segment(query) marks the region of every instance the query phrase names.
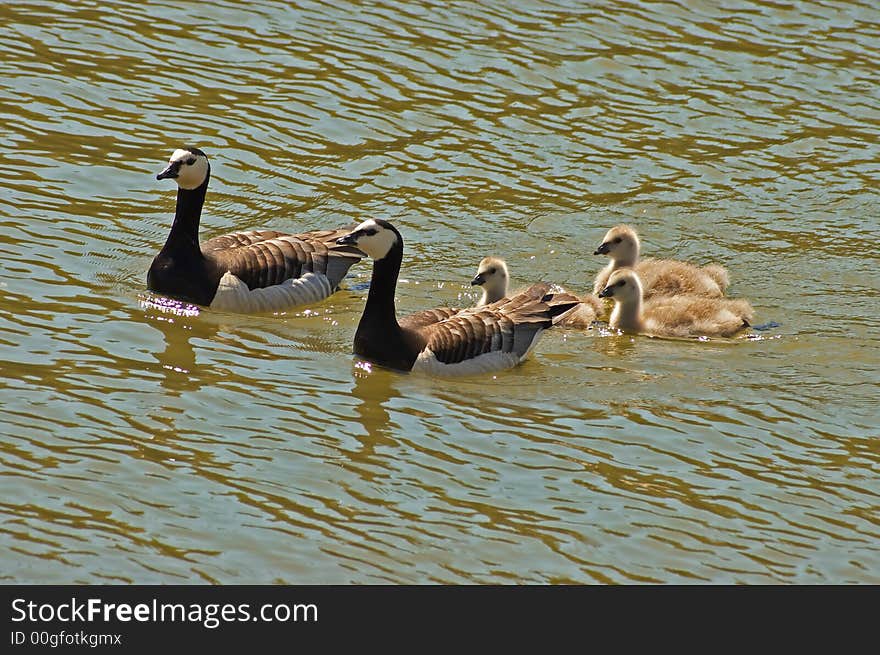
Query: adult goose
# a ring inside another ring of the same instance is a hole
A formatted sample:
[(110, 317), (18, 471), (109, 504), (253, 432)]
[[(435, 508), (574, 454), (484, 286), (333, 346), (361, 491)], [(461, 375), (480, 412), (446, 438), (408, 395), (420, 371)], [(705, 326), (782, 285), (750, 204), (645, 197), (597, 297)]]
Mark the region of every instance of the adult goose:
[[(481, 306), (497, 302), (508, 296), (509, 280), (509, 269), (504, 259), (497, 257), (485, 257), (479, 263), (477, 273), (471, 281), (471, 285), (482, 287), (483, 293), (476, 306)], [(554, 319), (554, 325), (577, 329), (585, 329), (591, 326), (603, 309), (600, 299), (591, 293), (580, 299), (580, 303), (573, 309)], [(554, 290), (560, 290), (555, 285), (539, 282), (513, 295), (525, 294), (529, 297), (538, 299)]]
[(610, 275), (615, 271), (622, 268), (633, 268), (640, 277), (646, 299), (656, 296), (668, 296), (687, 294), (711, 297), (721, 297), (729, 284), (728, 274), (725, 268), (715, 263), (701, 267), (682, 261), (650, 258), (640, 259), (640, 242), (636, 230), (626, 225), (619, 225), (610, 229), (594, 253), (608, 255), (611, 261), (596, 277), (594, 283), (594, 294), (599, 294), (607, 285)]
[(603, 298), (611, 298), (616, 302), (609, 321), (610, 326), (625, 332), (664, 337), (730, 337), (750, 325), (754, 315), (753, 309), (747, 300), (683, 295), (656, 297), (644, 302), (642, 286), (638, 273), (631, 269), (620, 269), (611, 275), (606, 286), (598, 295)]
[(394, 297), (403, 255), (403, 239), (395, 227), (383, 219), (370, 219), (360, 224), (355, 230), (337, 240), (339, 244), (357, 247), (373, 260), (372, 276), (367, 301), (354, 338), (354, 353), (386, 367), (404, 371), (418, 371), (441, 375), (459, 375), (489, 372), (513, 367), (525, 358), (535, 345), (543, 331), (551, 326), (554, 317), (571, 309), (577, 304), (577, 298), (568, 294), (547, 294), (538, 299), (505, 299), (491, 305), (461, 310), (442, 320), (427, 323), (397, 318)]
[(282, 311), (296, 306), (321, 301), (334, 292), (350, 267), (364, 255), (354, 248), (337, 244), (335, 240), (352, 229), (319, 230), (292, 235), (270, 230), (231, 233), (213, 238), (200, 245), (198, 235), (200, 219), (210, 177), (210, 166), (205, 152), (193, 146), (174, 150), (166, 168), (157, 174), (157, 179), (174, 179), (178, 186), (176, 211), (167, 241), (152, 263), (147, 274), (147, 287), (151, 291), (215, 309), (234, 312), (263, 312)]

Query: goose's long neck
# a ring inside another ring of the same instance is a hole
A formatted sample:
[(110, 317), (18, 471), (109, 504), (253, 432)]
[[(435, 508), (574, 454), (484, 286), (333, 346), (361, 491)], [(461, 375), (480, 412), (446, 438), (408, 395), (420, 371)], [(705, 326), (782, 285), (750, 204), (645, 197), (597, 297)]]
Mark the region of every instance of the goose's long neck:
[(201, 212), (205, 200), (208, 183), (207, 177), (203, 184), (195, 189), (178, 189), (175, 215), (171, 230), (163, 250), (185, 251), (201, 254), (198, 236)]
[(640, 293), (637, 297), (629, 298), (622, 302), (620, 301), (616, 302), (610, 318), (611, 325), (621, 330), (628, 331), (640, 331), (643, 323), (643, 319), (642, 298)]
[(382, 324), (388, 327), (400, 328), (396, 318), (395, 299), (396, 288), (402, 261), (402, 244), (398, 242), (384, 258), (374, 261), (369, 292), (362, 321)]

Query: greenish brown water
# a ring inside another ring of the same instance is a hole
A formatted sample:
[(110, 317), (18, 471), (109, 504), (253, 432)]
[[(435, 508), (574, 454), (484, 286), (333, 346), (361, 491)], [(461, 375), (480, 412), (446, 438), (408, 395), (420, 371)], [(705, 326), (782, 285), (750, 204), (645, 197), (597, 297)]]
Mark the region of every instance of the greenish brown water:
[[(134, 582), (307, 583), (448, 582), (880, 583), (880, 430), (878, 426), (880, 253), (880, 11), (874, 3), (744, 2), (724, 10), (709, 3), (615, 2), (383, 2), (356, 4), (85, 2), (0, 4), (0, 545), (0, 571), (5, 582), (67, 583)], [(202, 227), (203, 237), (260, 226), (295, 232), (379, 217), (395, 220), (407, 243), (398, 303), (403, 311), (476, 299), (468, 282), (485, 254), (506, 256), (516, 284), (548, 279), (583, 292), (605, 261), (591, 254), (608, 227), (622, 221), (639, 227), (646, 254), (725, 264), (732, 274), (731, 294), (751, 298), (760, 320), (781, 324), (753, 339), (696, 343), (573, 332), (547, 332), (530, 361), (507, 373), (449, 381), (362, 368), (349, 353), (370, 270), (355, 266), (340, 293), (307, 311), (252, 318), (204, 311), (187, 317), (144, 304), (145, 271), (171, 225), (174, 185), (154, 180), (170, 153), (182, 143), (201, 146), (212, 159), (213, 174)]]

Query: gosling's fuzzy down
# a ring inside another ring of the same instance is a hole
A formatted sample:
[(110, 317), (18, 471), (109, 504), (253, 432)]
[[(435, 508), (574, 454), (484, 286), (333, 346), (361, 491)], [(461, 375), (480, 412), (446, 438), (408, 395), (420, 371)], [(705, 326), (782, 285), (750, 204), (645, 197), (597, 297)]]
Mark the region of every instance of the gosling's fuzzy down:
[(594, 254), (607, 254), (611, 260), (608, 265), (599, 272), (594, 281), (594, 293), (598, 295), (607, 285), (610, 275), (615, 271), (622, 268), (632, 268), (640, 276), (646, 300), (656, 296), (672, 296), (685, 294), (712, 297), (722, 297), (729, 284), (729, 277), (725, 267), (715, 264), (699, 267), (689, 263), (677, 260), (646, 258), (640, 259), (640, 241), (635, 229), (626, 225), (618, 225), (609, 230)]
[(270, 230), (232, 233), (216, 237), (200, 244), (198, 235), (200, 219), (210, 177), (210, 167), (207, 156), (199, 148), (187, 147), (175, 150), (166, 168), (157, 175), (157, 179), (174, 179), (178, 186), (176, 212), (169, 235), (163, 247), (154, 259), (147, 273), (147, 287), (151, 291), (215, 309), (234, 312), (263, 312), (278, 311), (323, 300), (335, 291), (351, 266), (364, 256), (358, 249), (337, 244), (336, 240), (351, 228), (312, 231), (293, 235)]
[[(482, 287), (482, 295), (477, 304), (478, 307), (497, 302), (508, 297), (509, 271), (507, 264), (502, 258), (489, 256), (481, 260), (476, 274), (470, 284)], [(601, 301), (594, 295), (588, 295), (580, 299), (579, 304), (569, 311), (555, 318), (552, 325), (578, 329), (589, 328), (603, 309)], [(561, 291), (556, 285), (540, 282), (515, 293), (510, 297), (521, 297), (538, 299), (554, 290)]]
[(620, 269), (611, 275), (605, 288), (600, 292), (599, 297), (613, 299), (615, 303), (609, 322), (610, 326), (625, 332), (664, 337), (729, 337), (750, 326), (754, 316), (754, 311), (749, 302), (743, 299), (715, 298), (687, 295), (656, 297), (643, 302), (643, 290), (638, 274), (631, 269)]

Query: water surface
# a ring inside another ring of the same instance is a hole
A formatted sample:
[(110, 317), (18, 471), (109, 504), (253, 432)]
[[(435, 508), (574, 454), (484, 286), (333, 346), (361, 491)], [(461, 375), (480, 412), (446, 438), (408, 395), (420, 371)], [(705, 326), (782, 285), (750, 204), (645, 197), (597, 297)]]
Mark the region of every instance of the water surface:
[[(880, 262), (879, 11), (872, 2), (737, 3), (736, 8), (673, 2), (383, 2), (350, 4), (87, 2), (70, 1), (0, 5), (0, 512), (0, 572), (7, 583), (268, 583), (880, 583), (880, 436), (877, 419)], [(513, 371), (459, 380), (438, 380), (362, 366), (350, 353), (369, 278), (368, 264), (355, 265), (340, 292), (321, 304), (273, 317), (170, 311), (147, 301), (144, 272), (168, 233), (175, 199), (172, 183), (154, 180), (172, 150), (196, 144), (211, 157), (213, 174), (202, 225), (202, 238), (260, 226), (295, 232), (382, 217), (395, 221), (407, 243), (398, 301), (402, 312), (477, 299), (468, 283), (483, 255), (506, 256), (516, 285), (545, 278), (585, 292), (604, 261), (591, 254), (609, 227), (623, 221), (639, 227), (646, 254), (727, 265), (734, 295), (750, 298), (760, 320), (781, 324), (752, 338), (696, 343), (573, 331), (547, 332), (531, 359)]]

